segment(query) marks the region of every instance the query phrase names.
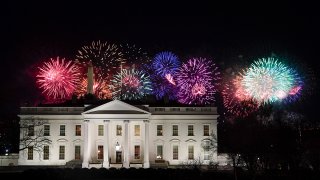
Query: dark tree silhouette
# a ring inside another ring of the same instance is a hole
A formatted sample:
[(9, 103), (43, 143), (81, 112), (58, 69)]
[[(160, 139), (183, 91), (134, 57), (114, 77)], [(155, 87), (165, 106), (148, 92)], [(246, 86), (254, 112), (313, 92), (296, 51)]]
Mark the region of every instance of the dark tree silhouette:
[(44, 124), (48, 123), (47, 121), (35, 118), (36, 117), (30, 117), (29, 119), (20, 121), (20, 142), (19, 151), (22, 151), (29, 148), (29, 147), (33, 147), (33, 150), (39, 153), (43, 152), (43, 150), (44, 146), (49, 145), (53, 142), (48, 138), (48, 137), (44, 135)]

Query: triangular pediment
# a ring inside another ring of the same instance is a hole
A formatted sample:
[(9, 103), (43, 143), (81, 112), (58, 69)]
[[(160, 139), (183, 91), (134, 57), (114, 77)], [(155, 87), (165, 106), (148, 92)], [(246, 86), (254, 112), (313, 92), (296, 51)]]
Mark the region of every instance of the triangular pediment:
[(126, 103), (119, 100), (114, 100), (110, 102), (109, 102), (94, 108), (84, 112), (81, 114), (150, 114), (150, 112)]

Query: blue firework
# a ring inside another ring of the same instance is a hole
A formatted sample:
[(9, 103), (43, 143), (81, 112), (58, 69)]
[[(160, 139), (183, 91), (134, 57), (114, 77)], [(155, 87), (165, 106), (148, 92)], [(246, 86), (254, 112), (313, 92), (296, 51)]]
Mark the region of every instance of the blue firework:
[(154, 70), (155, 70), (156, 74), (164, 78), (165, 76), (169, 74), (172, 76), (178, 71), (180, 64), (180, 62), (178, 58), (175, 54), (171, 52), (165, 51), (166, 52), (161, 52), (156, 55), (153, 61), (152, 65)]
[(157, 100), (159, 100), (165, 97), (166, 97), (170, 100), (175, 100), (177, 97), (178, 90), (177, 86), (171, 83), (165, 78), (163, 78), (155, 74), (153, 74), (152, 76), (151, 74), (152, 86), (153, 90), (153, 94), (154, 94)]

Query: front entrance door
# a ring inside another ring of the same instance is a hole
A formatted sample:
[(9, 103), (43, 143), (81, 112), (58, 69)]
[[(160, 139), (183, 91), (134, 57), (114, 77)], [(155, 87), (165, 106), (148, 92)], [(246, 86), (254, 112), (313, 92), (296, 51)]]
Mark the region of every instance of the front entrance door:
[(116, 163), (121, 163), (122, 161), (122, 157), (121, 159), (122, 152), (118, 151), (116, 153)]

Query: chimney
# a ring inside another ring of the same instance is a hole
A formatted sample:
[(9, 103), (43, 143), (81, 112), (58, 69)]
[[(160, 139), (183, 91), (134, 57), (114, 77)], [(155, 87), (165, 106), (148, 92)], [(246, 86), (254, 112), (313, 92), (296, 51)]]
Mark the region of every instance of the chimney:
[(87, 78), (87, 83), (88, 81), (87, 86), (87, 94), (94, 94), (93, 92), (94, 78), (93, 67), (91, 61), (88, 67)]

